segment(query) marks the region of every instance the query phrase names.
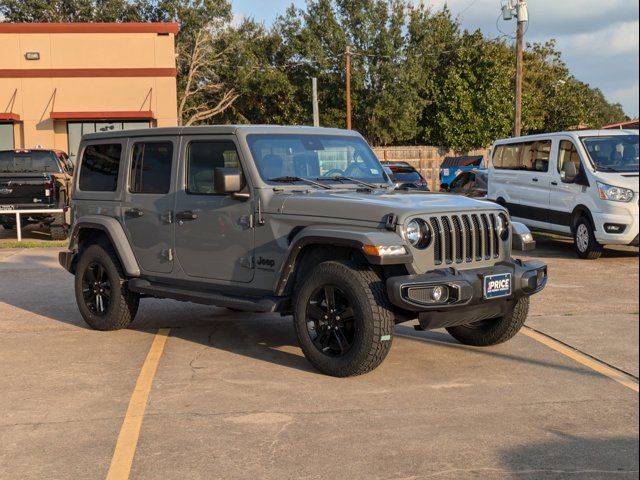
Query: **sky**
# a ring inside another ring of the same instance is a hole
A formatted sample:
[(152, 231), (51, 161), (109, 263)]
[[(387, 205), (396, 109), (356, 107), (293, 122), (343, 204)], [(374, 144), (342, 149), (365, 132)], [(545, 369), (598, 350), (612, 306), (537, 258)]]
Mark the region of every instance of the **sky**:
[[(525, 42), (543, 42), (554, 37), (564, 60), (576, 78), (602, 90), (609, 101), (621, 103), (629, 116), (638, 118), (639, 109), (639, 4), (638, 0), (528, 0), (529, 26), (525, 38)], [(463, 27), (472, 30), (480, 28), (485, 35), (492, 37), (515, 32), (515, 21), (496, 21), (500, 12), (500, 0), (424, 0), (425, 4), (440, 9), (446, 2), (455, 17), (459, 19)], [(292, 3), (303, 8), (306, 0), (231, 0), (235, 18), (252, 17), (268, 26)]]

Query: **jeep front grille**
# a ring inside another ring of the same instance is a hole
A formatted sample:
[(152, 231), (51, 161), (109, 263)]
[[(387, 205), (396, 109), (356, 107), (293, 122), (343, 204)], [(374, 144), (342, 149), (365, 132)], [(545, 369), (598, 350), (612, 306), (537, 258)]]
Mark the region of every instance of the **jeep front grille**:
[(479, 262), (500, 257), (500, 243), (496, 229), (496, 213), (479, 213), (477, 214), (447, 215), (429, 218), (428, 222), (432, 229), (433, 239), (432, 247), (434, 255), (434, 261), (436, 265), (446, 265)]

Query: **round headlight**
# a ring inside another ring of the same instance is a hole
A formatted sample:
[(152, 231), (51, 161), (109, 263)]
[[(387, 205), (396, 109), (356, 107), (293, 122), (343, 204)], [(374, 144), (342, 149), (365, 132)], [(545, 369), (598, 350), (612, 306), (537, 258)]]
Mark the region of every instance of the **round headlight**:
[(506, 241), (509, 236), (509, 231), (510, 227), (508, 218), (503, 212), (496, 217), (496, 229), (499, 236), (501, 240)]
[(431, 230), (427, 223), (420, 219), (412, 219), (407, 225), (405, 229), (405, 235), (409, 243), (414, 247), (419, 249), (423, 249), (428, 247), (431, 241)]

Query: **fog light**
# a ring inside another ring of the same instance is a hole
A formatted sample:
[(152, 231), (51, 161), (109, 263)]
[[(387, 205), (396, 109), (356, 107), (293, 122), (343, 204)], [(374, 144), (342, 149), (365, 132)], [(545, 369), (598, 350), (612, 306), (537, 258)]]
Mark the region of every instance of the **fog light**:
[(538, 288), (544, 283), (546, 276), (546, 268), (542, 268), (537, 271), (537, 288)]
[(626, 225), (620, 224), (616, 224), (608, 223), (604, 225), (604, 228), (607, 233), (614, 234), (619, 234), (624, 232), (626, 228)]
[(447, 289), (441, 286), (435, 286), (431, 291), (431, 298), (434, 302), (438, 303), (441, 302), (442, 298), (447, 296)]

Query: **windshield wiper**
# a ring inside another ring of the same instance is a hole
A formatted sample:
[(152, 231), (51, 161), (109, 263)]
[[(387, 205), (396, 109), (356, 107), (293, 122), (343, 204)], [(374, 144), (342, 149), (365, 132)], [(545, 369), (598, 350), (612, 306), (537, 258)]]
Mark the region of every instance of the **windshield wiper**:
[(621, 171), (608, 166), (597, 166), (597, 169), (598, 171), (609, 172), (617, 173)]
[(281, 177), (277, 177), (268, 179), (268, 181), (282, 183), (287, 183), (302, 182), (324, 189), (332, 189), (332, 187), (315, 181), (307, 178), (292, 176), (283, 176)]
[(344, 176), (331, 176), (329, 177), (318, 177), (317, 180), (324, 181), (329, 181), (329, 180), (342, 182), (347, 181), (359, 185), (363, 186), (370, 189), (374, 189), (379, 188), (377, 186), (361, 180), (350, 177)]

